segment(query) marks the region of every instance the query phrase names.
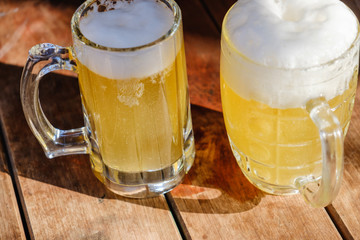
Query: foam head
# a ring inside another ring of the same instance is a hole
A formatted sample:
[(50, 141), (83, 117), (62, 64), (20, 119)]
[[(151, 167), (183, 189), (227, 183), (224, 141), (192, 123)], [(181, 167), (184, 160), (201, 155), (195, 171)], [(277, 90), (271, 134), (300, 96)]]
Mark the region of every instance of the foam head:
[(226, 29), (229, 37), (236, 48), (242, 53), (256, 62), (269, 66), (285, 68), (300, 68), (309, 67), (325, 63), (338, 57), (346, 51), (353, 42), (357, 34), (357, 20), (353, 13), (339, 0), (252, 0), (240, 0), (234, 6), (227, 17)]
[[(95, 43), (104, 47), (112, 48), (125, 49), (143, 46), (153, 42), (165, 35), (173, 28), (174, 22), (174, 14), (172, 10), (161, 1), (151, 0), (111, 1), (104, 0), (99, 3), (94, 3), (92, 8), (81, 19), (79, 23), (79, 28), (81, 32), (86, 38)], [(95, 48), (84, 44), (78, 41), (74, 37), (74, 44), (77, 59), (91, 70), (105, 77), (119, 79), (124, 79), (149, 76), (162, 70), (172, 63), (177, 50), (171, 42), (173, 39), (168, 39), (159, 44), (144, 48), (137, 51), (108, 51)]]
[[(349, 82), (358, 63), (358, 42), (354, 42), (358, 35), (358, 24), (356, 16), (340, 0), (239, 0), (232, 8), (226, 16), (223, 27), (221, 66), (221, 75), (233, 90), (243, 98), (256, 100), (275, 108), (289, 108), (304, 107), (309, 99), (323, 96), (329, 100), (342, 93), (349, 87)], [(350, 51), (353, 42), (357, 45)]]
[(88, 39), (96, 43), (107, 47), (118, 48), (126, 48), (135, 47), (147, 44), (156, 40), (167, 33), (171, 29), (174, 18), (173, 14), (167, 6), (161, 2), (157, 2), (154, 0), (135, 0), (131, 1), (117, 1), (115, 5), (111, 2), (113, 10), (98, 12), (99, 7), (82, 19), (80, 23), (80, 30)]

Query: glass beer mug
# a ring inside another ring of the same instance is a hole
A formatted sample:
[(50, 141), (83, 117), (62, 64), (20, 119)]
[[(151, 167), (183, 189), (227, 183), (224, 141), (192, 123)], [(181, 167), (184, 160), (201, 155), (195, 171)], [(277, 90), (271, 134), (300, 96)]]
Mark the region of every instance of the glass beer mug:
[[(224, 18), (221, 43), (221, 62), (220, 69), (221, 93), (224, 119), (229, 140), (233, 153), (242, 171), (249, 181), (263, 191), (280, 195), (301, 193), (312, 206), (327, 206), (338, 193), (343, 171), (343, 140), (348, 128), (353, 107), (358, 76), (359, 48), (359, 28), (356, 16), (343, 4), (333, 0), (330, 7), (313, 9), (315, 5), (325, 1), (297, 1), (296, 6), (294, 1), (246, 1), (240, 0), (232, 7)], [(335, 54), (337, 44), (327, 43), (330, 39), (337, 41), (336, 36), (340, 36), (339, 32), (331, 33), (332, 29), (340, 28), (341, 36), (348, 36), (348, 40), (339, 40), (344, 50)], [(341, 20), (332, 18), (331, 11), (339, 13), (347, 24), (340, 24), (330, 28), (320, 24), (332, 24)], [(306, 29), (314, 27), (318, 33), (314, 31)], [(301, 56), (301, 61), (296, 57)]]
[[(27, 63), (24, 69), (21, 81), (21, 98), (26, 119), (48, 158), (72, 154), (89, 154), (92, 168), (95, 176), (114, 192), (123, 196), (139, 198), (155, 196), (169, 191), (180, 183), (184, 175), (192, 165), (195, 153), (185, 61), (181, 13), (179, 7), (173, 0), (151, 1), (100, 1), (90, 0), (82, 4), (73, 15), (71, 23), (73, 47), (62, 47), (47, 43), (36, 45), (30, 49)], [(78, 75), (85, 127), (77, 129), (65, 130), (58, 129), (51, 125), (44, 114), (39, 103), (38, 88), (41, 78), (49, 72), (62, 69), (75, 71)], [(42, 67), (38, 72), (33, 69), (39, 69), (38, 64)]]

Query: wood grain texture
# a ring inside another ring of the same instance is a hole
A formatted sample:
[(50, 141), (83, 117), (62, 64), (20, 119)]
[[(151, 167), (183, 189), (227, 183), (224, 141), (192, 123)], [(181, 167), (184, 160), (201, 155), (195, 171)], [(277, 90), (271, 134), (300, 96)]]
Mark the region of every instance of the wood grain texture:
[(71, 38), (70, 20), (73, 13), (82, 1), (74, 0), (70, 5), (69, 1), (43, 1), (39, 0), (23, 1), (2, 0), (0, 3), (0, 9), (1, 13), (0, 18), (0, 62), (21, 66), (23, 66), (27, 58), (29, 49), (36, 44), (43, 42), (49, 42), (63, 46), (68, 46), (72, 43)]
[[(359, 139), (360, 133), (360, 90), (358, 86), (354, 109), (348, 133), (345, 139), (344, 147), (345, 155), (345, 165), (342, 186), (338, 196), (335, 200), (332, 205), (331, 211), (335, 211), (334, 215), (339, 217), (341, 219), (334, 219), (335, 223), (339, 225), (339, 229), (343, 228), (344, 236), (345, 239), (360, 239), (360, 190), (359, 186), (360, 178), (360, 143)], [(342, 1), (350, 7), (360, 20), (360, 1), (356, 0), (344, 0)]]
[[(50, 160), (46, 158), (40, 146), (26, 124), (22, 111), (19, 96), (19, 81), (22, 68), (0, 63), (0, 88), (2, 92), (0, 99), (1, 118), (3, 122), (5, 133), (5, 137), (10, 147), (9, 152), (16, 168), (29, 220), (30, 232), (35, 239), (182, 239), (170, 212), (164, 197), (141, 200), (133, 200), (122, 198), (108, 191), (93, 175), (87, 155), (79, 155), (55, 158)], [(54, 74), (42, 79), (40, 93), (44, 111), (55, 126), (66, 129), (81, 126), (82, 122), (80, 99), (77, 81), (75, 78)]]
[(221, 111), (220, 87), (219, 78), (219, 68), (220, 50), (218, 46), (220, 45), (219, 37), (220, 35), (212, 21), (202, 6), (200, 1), (177, 0), (182, 12), (184, 27), (184, 36), (189, 86), (189, 88), (191, 103), (211, 109)]
[(324, 209), (315, 209), (307, 205), (299, 195), (282, 197), (265, 194), (247, 181), (237, 164), (232, 154), (226, 135), (222, 114), (192, 105), (194, 131), (195, 135), (197, 156), (193, 167), (185, 179), (184, 183), (174, 189), (171, 193), (190, 234), (193, 239), (341, 239), (340, 235)]
[(24, 230), (19, 211), (19, 206), (18, 206), (12, 182), (5, 159), (3, 144), (0, 140), (0, 239), (25, 239), (25, 235)]
[[(28, 54), (28, 50), (34, 45), (43, 42), (48, 42), (63, 46), (70, 46), (72, 43), (71, 37), (70, 22), (72, 14), (83, 1), (78, 0), (70, 1), (43, 1), (39, 0), (19, 1), (4, 0), (0, 2), (0, 8), (3, 13), (0, 18), (0, 26), (8, 26), (5, 28), (0, 28), (0, 62), (22, 66), (24, 65)], [(185, 46), (189, 84), (190, 97), (192, 103), (212, 109), (221, 111), (221, 106), (219, 84), (218, 78), (219, 74), (219, 67), (218, 65), (220, 53), (216, 46), (220, 44), (218, 39), (219, 33), (210, 18), (201, 6), (200, 1), (194, 1), (178, 0), (183, 15)], [(69, 74), (69, 72), (64, 72), (64, 74)]]
[[(359, 205), (360, 197), (360, 189), (358, 186), (360, 179), (360, 156), (359, 147), (360, 125), (359, 94), (359, 90), (358, 90), (354, 112), (348, 135), (345, 141), (345, 164), (344, 177), (341, 190), (330, 211), (340, 218), (333, 218), (333, 220), (343, 234), (346, 239), (351, 239), (352, 236), (356, 239), (360, 239), (360, 209)], [(226, 12), (235, 1), (231, 0), (218, 1), (206, 0), (202, 0), (207, 4), (210, 14), (216, 19), (217, 24), (221, 25), (222, 20)], [(355, 14), (359, 20), (360, 14), (360, 1), (356, 0), (342, 0)]]
[(360, 189), (359, 185), (360, 181), (360, 114), (360, 87), (358, 86), (354, 109), (348, 133), (345, 139), (345, 144), (344, 148), (345, 154), (345, 162), (343, 180), (341, 188), (338, 196), (332, 204), (343, 222), (354, 239), (360, 239)]
[[(130, 200), (119, 197), (106, 190), (92, 175), (87, 156), (80, 155), (49, 160), (45, 158), (39, 145), (26, 125), (20, 105), (18, 90), (21, 68), (2, 63), (24, 65), (29, 47), (40, 42), (50, 42), (65, 46), (71, 44), (70, 17), (81, 1), (15, 1), (5, 0), (0, 2), (1, 13), (6, 12), (0, 18), (0, 30), (0, 96), (0, 111), (11, 156), (14, 161), (26, 206), (32, 237), (40, 239), (179, 239), (180, 235), (163, 197), (144, 200)], [(314, 209), (307, 206), (299, 196), (279, 197), (265, 194), (253, 187), (243, 176), (232, 155), (226, 136), (221, 114), (201, 107), (192, 106), (197, 155), (194, 165), (184, 183), (171, 192), (171, 196), (176, 206), (176, 213), (184, 222), (190, 236), (194, 239), (335, 239), (341, 238), (324, 209)], [(225, 13), (234, 1), (230, 0), (219, 1), (211, 0), (177, 0), (183, 12), (185, 45), (187, 60), (191, 103), (221, 112), (219, 80), (220, 34), (218, 30)], [(334, 209), (354, 238), (359, 240), (359, 161), (360, 157), (358, 138), (359, 134), (359, 107), (356, 103), (354, 116), (345, 145), (346, 156), (344, 182), (339, 196), (334, 203)], [(74, 128), (82, 125), (80, 102), (76, 80), (68, 77), (53, 75), (41, 85), (41, 96), (44, 106), (44, 110), (55, 126), (63, 128)], [(0, 183), (0, 192), (7, 193), (0, 196), (0, 204), (7, 198), (9, 192), (13, 191), (8, 183), (9, 177), (6, 172), (0, 170), (0, 178), (5, 175), (5, 180)], [(359, 0), (345, 0), (358, 16)], [(0, 217), (16, 210), (16, 202), (11, 202), (12, 206), (5, 210), (0, 210)], [(15, 222), (19, 222), (19, 218), (16, 214), (10, 218), (13, 225), (4, 228), (17, 228)], [(20, 239), (24, 233), (13, 230)], [(0, 239), (2, 239), (2, 226), (0, 226)]]
[[(302, 239), (307, 238), (326, 239), (330, 231), (334, 238), (340, 237), (324, 210), (320, 209), (312, 209), (304, 204), (302, 199), (298, 196), (286, 197), (277, 197), (266, 195), (259, 197), (262, 193), (254, 194), (254, 190), (249, 191), (249, 186), (245, 187), (248, 183), (237, 168), (236, 164), (229, 165), (229, 160), (236, 162), (227, 146), (227, 139), (220, 140), (211, 138), (226, 135), (225, 130), (221, 133), (215, 132), (216, 127), (213, 126), (201, 131), (202, 133), (207, 132), (206, 137), (202, 136), (198, 136), (196, 126), (198, 122), (195, 118), (195, 113), (194, 122), (195, 139), (201, 144), (212, 143), (211, 147), (208, 145), (202, 150), (197, 148), (197, 163), (184, 184), (180, 186), (172, 192), (175, 201), (179, 206), (182, 216), (186, 223), (189, 231), (196, 238), (206, 237), (230, 239), (238, 235), (248, 239), (256, 238), (260, 237), (274, 239), (281, 238)], [(204, 0), (210, 13), (216, 21), (218, 26), (221, 26), (222, 20), (229, 7), (235, 2), (233, 1), (216, 1)], [(214, 209), (220, 209), (230, 214), (236, 205), (244, 211), (239, 211), (238, 216), (220, 218), (216, 213), (221, 215), (221, 211), (217, 213)], [(237, 195), (233, 192), (242, 192), (252, 200), (241, 197), (226, 196), (230, 193)], [(278, 226), (282, 225), (286, 227), (271, 227), (274, 217), (280, 219)], [(263, 226), (260, 226), (253, 218), (257, 214), (259, 219), (265, 219)], [(230, 173), (236, 169), (238, 176), (229, 181)], [(189, 213), (189, 206), (193, 207), (195, 212), (201, 212), (205, 215), (193, 214)], [(318, 232), (319, 223), (324, 225), (320, 229), (329, 229), (322, 232)], [(199, 125), (200, 129), (205, 128), (210, 123), (203, 123)], [(231, 221), (235, 221), (238, 217), (239, 225), (231, 225)], [(209, 178), (217, 179), (217, 182), (209, 184)], [(215, 171), (212, 169), (214, 165), (222, 169)], [(271, 209), (276, 213), (270, 214), (265, 214)], [(208, 215), (208, 211), (213, 212), (216, 216)], [(300, 219), (303, 221), (291, 221), (294, 219)], [(223, 162), (218, 159), (229, 159)], [(213, 173), (214, 176), (210, 177), (208, 173)], [(238, 187), (232, 186), (232, 190), (230, 185), (238, 185)], [(213, 134), (207, 133), (215, 130)], [(213, 229), (214, 225), (220, 226)], [(229, 191), (223, 191), (228, 187)], [(209, 222), (216, 223), (216, 224), (208, 224)], [(206, 163), (208, 167), (203, 167)], [(243, 208), (248, 205), (248, 209)], [(198, 217), (203, 215), (203, 219)], [(273, 217), (264, 217), (273, 215)], [(221, 125), (224, 123), (216, 123)], [(279, 217), (282, 215), (287, 217)], [(294, 224), (286, 224), (292, 222)]]
[(226, 13), (230, 8), (236, 1), (237, 0), (224, 0), (220, 1), (208, 0), (201, 0), (203, 3), (205, 7), (214, 20), (214, 22), (221, 30), (223, 19)]

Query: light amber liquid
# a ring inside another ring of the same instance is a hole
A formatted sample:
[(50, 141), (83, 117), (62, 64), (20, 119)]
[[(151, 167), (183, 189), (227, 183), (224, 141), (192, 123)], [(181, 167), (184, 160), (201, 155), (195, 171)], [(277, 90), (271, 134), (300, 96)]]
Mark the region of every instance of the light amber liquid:
[[(265, 104), (252, 100), (247, 100), (243, 98), (231, 89), (225, 79), (221, 75), (221, 91), (223, 111), (226, 128), (236, 158), (245, 175), (254, 183), (259, 186), (268, 185), (267, 188), (273, 185), (282, 186), (293, 186), (296, 179), (301, 176), (312, 176), (316, 178), (321, 176), (321, 146), (318, 130), (310, 118), (308, 112), (302, 108), (280, 109), (272, 108)], [(353, 106), (357, 81), (357, 70), (353, 75), (348, 89), (342, 94), (329, 101), (330, 106), (338, 118), (345, 133), (346, 133), (351, 115)], [(269, 189), (262, 189), (270, 192)]]
[(183, 154), (183, 127), (187, 120), (187, 100), (187, 84), (184, 51), (183, 47), (179, 52), (173, 64), (157, 74), (139, 79), (109, 79), (91, 71), (78, 61), (79, 82), (84, 110), (90, 126), (92, 138), (96, 143), (98, 150), (94, 150), (90, 155), (94, 171), (102, 174), (104, 164), (110, 169), (123, 172), (137, 172), (150, 171), (162, 169), (172, 164), (181, 158)]

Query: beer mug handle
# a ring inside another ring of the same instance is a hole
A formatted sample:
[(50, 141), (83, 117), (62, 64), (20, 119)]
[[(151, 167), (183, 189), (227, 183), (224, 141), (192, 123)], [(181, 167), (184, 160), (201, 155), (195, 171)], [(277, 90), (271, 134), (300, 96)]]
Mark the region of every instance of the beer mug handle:
[[(88, 153), (90, 148), (89, 141), (86, 134), (85, 127), (68, 130), (63, 130), (55, 128), (48, 120), (44, 114), (40, 104), (38, 86), (39, 88), (39, 83), (43, 76), (55, 70), (70, 70), (75, 71), (77, 65), (68, 59), (69, 49), (49, 43), (43, 43), (34, 46), (30, 49), (28, 58), (21, 77), (20, 92), (21, 100), (24, 113), (29, 126), (44, 150), (45, 154), (48, 158), (53, 158), (59, 156), (73, 154), (81, 154)], [(45, 66), (38, 70), (34, 68), (37, 64), (44, 61), (48, 62)]]
[(301, 193), (310, 204), (316, 207), (324, 207), (331, 203), (338, 193), (339, 191), (344, 165), (344, 150), (343, 152), (344, 144), (344, 139), (342, 130), (339, 121), (324, 98), (322, 96), (321, 98), (313, 99), (307, 103), (306, 108), (309, 113), (312, 120), (315, 124), (319, 131), (322, 150), (322, 176), (320, 182), (314, 183), (314, 179), (298, 179), (297, 186)]

